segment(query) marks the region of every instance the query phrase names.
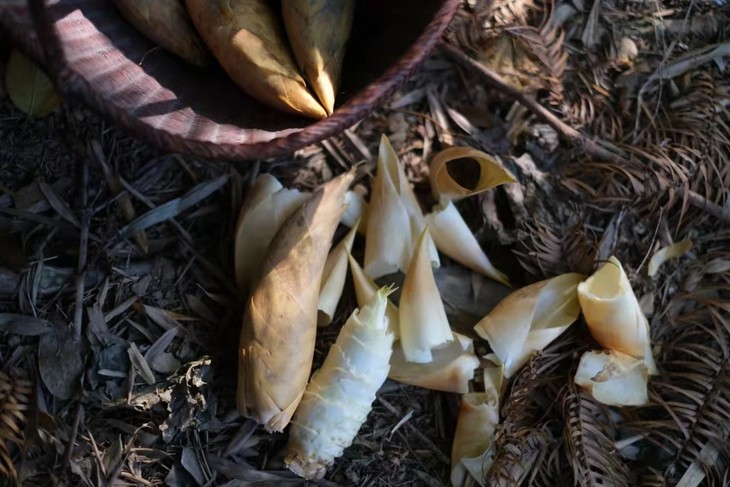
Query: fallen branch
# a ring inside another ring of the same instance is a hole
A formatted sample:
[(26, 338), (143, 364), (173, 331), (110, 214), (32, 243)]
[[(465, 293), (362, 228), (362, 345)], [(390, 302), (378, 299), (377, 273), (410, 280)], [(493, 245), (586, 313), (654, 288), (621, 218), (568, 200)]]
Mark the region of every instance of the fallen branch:
[[(439, 47), (446, 56), (479, 75), (489, 84), (503, 93), (521, 104), (539, 118), (548, 124), (567, 142), (582, 149), (587, 155), (598, 160), (624, 164), (631, 164), (626, 158), (606, 148), (606, 143), (599, 139), (595, 140), (568, 125), (536, 101), (507, 83), (500, 75), (470, 57), (459, 49), (443, 41)], [(686, 196), (691, 205), (708, 213), (721, 220), (730, 221), (730, 210), (708, 200), (697, 193), (687, 189), (679, 188)], [(713, 58), (718, 55), (717, 50), (722, 48), (721, 54), (725, 54), (726, 45), (720, 45), (712, 54)]]
[(473, 59), (457, 48), (447, 43), (441, 43), (440, 48), (448, 57), (480, 75), (488, 83), (524, 106), (539, 118), (547, 123), (563, 138), (582, 149), (589, 155), (600, 160), (616, 162), (626, 162), (626, 159), (602, 146), (598, 143), (579, 131), (567, 125), (556, 116), (536, 101), (515, 88), (505, 81), (501, 76), (477, 61)]
[(83, 160), (81, 170), (81, 198), (80, 239), (78, 263), (76, 281), (75, 285), (76, 289), (74, 319), (74, 328), (76, 340), (80, 340), (82, 333), (83, 307), (83, 298), (85, 286), (85, 275), (87, 262), (88, 252), (89, 229), (91, 216), (88, 206), (88, 194), (89, 162), (86, 156)]
[(705, 211), (716, 218), (730, 222), (730, 208), (721, 206), (709, 200), (703, 196), (689, 189), (680, 188), (679, 191), (682, 196), (686, 197), (688, 201), (692, 206)]

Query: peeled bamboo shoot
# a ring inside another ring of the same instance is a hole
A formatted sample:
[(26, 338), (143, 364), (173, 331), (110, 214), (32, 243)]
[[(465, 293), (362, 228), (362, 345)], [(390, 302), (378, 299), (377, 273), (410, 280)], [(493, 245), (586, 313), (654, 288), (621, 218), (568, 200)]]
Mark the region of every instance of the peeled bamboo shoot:
[(289, 468), (299, 475), (309, 479), (323, 478), (327, 468), (350, 445), (369, 414), (377, 392), (387, 378), (394, 337), (389, 331), (386, 314), (387, 296), (391, 291), (382, 287), (360, 310), (353, 313), (343, 327), (335, 343), (331, 348), (321, 368), (314, 373), (292, 422), (285, 460)]

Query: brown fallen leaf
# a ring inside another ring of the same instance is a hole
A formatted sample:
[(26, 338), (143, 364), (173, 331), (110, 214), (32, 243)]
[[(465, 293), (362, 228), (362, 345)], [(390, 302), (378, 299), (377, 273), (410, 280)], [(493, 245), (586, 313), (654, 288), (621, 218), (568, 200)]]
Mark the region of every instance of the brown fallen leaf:
[(41, 117), (49, 115), (59, 106), (61, 99), (49, 77), (34, 63), (27, 57), (15, 49), (10, 55), (7, 65), (5, 82), (8, 93), (14, 105), (27, 114), (34, 117)]
[(66, 400), (71, 399), (77, 393), (84, 364), (84, 355), (82, 351), (81, 343), (75, 340), (70, 329), (59, 328), (52, 332), (41, 335), (38, 353), (38, 363), (41, 379), (50, 392), (59, 399)]
[(265, 425), (266, 430), (281, 431), (287, 425), (302, 397), (312, 366), (317, 325), (317, 312), (320, 285), (325, 263), (336, 228), (345, 209), (345, 193), (354, 178), (354, 169), (325, 184), (312, 194), (282, 226), (274, 238), (262, 265), (261, 278), (251, 297), (243, 320), (240, 347), (237, 403), (240, 413)]
[(187, 9), (198, 31), (209, 48), (234, 82), (255, 99), (276, 109), (317, 119), (326, 118), (327, 112), (308, 90), (293, 59), (284, 33), (272, 7), (264, 0), (186, 0)]

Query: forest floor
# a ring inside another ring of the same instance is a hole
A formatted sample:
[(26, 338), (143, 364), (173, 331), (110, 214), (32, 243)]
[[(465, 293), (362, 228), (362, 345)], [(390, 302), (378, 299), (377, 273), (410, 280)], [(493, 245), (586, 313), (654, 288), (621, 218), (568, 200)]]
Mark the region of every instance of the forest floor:
[[(577, 389), (572, 380), (581, 352), (595, 345), (582, 321), (531, 360), (508, 386), (493, 450), (495, 460), (486, 485), (704, 485), (730, 485), (730, 66), (730, 7), (723, 1), (556, 1), (466, 2), (455, 19), (447, 40), (501, 78), (497, 84), (451, 51), (437, 51), (388, 103), (344, 133), (285, 157), (245, 164), (209, 161), (178, 154), (167, 154), (113, 126), (81, 104), (66, 99), (52, 115), (33, 120), (15, 107), (0, 87), (0, 468), (14, 472), (22, 485), (295, 485), (303, 482), (285, 469), (281, 454), (287, 434), (268, 434), (235, 411), (236, 355), (244, 298), (234, 288), (232, 240), (240, 206), (253, 177), (267, 171), (287, 186), (310, 190), (359, 162), (372, 174), (381, 134), (387, 134), (418, 194), (428, 194), (428, 163), (435, 152), (450, 146), (471, 146), (499, 157), (519, 181), (459, 203), (459, 208), (490, 258), (519, 286), (567, 272), (589, 273), (613, 254), (622, 262), (651, 326), (652, 345), (661, 374), (650, 379), (650, 405), (633, 408), (605, 407)], [(387, 381), (380, 391), (366, 426), (319, 485), (434, 486), (449, 484), (451, 447), (460, 397)], [(472, 317), (481, 318), (506, 292), (494, 287), (482, 298), (471, 275), (457, 270), (454, 294), (474, 294)], [(356, 302), (349, 281), (334, 324), (319, 330), (314, 365), (320, 363)], [(148, 212), (161, 220), (145, 230), (145, 251), (119, 208), (126, 197), (138, 216)], [(648, 261), (660, 249), (688, 239), (693, 247), (649, 276)], [(168, 213), (162, 205), (198, 189), (208, 194), (185, 211)], [(541, 119), (535, 100), (558, 120)], [(109, 189), (115, 174), (125, 191)], [(528, 104), (508, 94), (517, 89)], [(446, 258), (444, 268), (460, 268)], [(367, 193), (369, 178), (358, 181)]]

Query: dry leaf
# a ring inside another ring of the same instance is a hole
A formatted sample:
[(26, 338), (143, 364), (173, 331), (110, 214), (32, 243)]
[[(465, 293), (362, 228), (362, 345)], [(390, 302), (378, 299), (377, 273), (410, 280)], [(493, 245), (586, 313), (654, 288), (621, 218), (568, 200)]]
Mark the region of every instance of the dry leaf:
[(114, 4), (125, 19), (129, 22), (142, 34), (157, 44), (181, 57), (189, 63), (200, 66), (206, 66), (209, 62), (209, 56), (204, 44), (192, 24), (183, 4), (180, 0), (113, 0)]
[(574, 379), (576, 384), (586, 390), (595, 400), (604, 404), (615, 406), (639, 406), (649, 403), (647, 386), (648, 380), (648, 371), (644, 361), (613, 350), (585, 352), (582, 356)]
[(346, 46), (352, 26), (355, 6), (355, 0), (283, 0), (282, 5), (282, 13), (288, 37), (297, 61), (305, 77), (318, 97), (328, 114), (332, 114), (340, 79), (340, 73)]
[(657, 251), (651, 258), (648, 265), (648, 277), (654, 277), (657, 273), (662, 264), (666, 261), (680, 256), (694, 247), (691, 240), (686, 239), (663, 248)]
[[(117, 202), (126, 222), (129, 223), (135, 220), (136, 216), (136, 212), (129, 194), (125, 191), (122, 183), (122, 179), (117, 171), (110, 167), (104, 155), (101, 145), (98, 140), (92, 140), (90, 144), (90, 148), (95, 159), (101, 167), (110, 190), (117, 198)], [(141, 231), (134, 236), (135, 240), (139, 246), (143, 254), (147, 254), (149, 250), (148, 240), (145, 232)]]
[(186, 0), (187, 9), (200, 35), (233, 81), (251, 96), (259, 101), (280, 110), (317, 119), (326, 118), (327, 112), (310, 93), (293, 59), (284, 33), (273, 7), (265, 0), (228, 1), (224, 0)]
[(443, 150), (434, 156), (430, 164), (430, 178), (433, 194), (440, 200), (444, 199), (456, 200), (483, 192), (503, 184), (516, 182), (514, 176), (495, 158), (483, 152), (470, 147), (454, 147)]
[(390, 379), (407, 384), (434, 390), (457, 393), (465, 393), (469, 391), (468, 382), (473, 379), (474, 371), (480, 363), (474, 352), (472, 339), (454, 332), (452, 340), (444, 347), (432, 351), (433, 360), (428, 363), (415, 363), (407, 361), (403, 353), (400, 343), (396, 343), (391, 360)]
[(642, 311), (621, 263), (613, 256), (591, 276), (578, 286), (578, 297), (587, 324), (594, 339), (607, 349), (618, 351), (644, 361), (650, 374), (656, 374), (657, 370), (651, 349), (648, 321)]
[(152, 226), (176, 217), (179, 214), (215, 193), (228, 182), (229, 174), (224, 174), (214, 179), (200, 183), (188, 191), (185, 195), (171, 200), (150, 210), (119, 230), (120, 235), (125, 238), (130, 237)]
[(131, 342), (128, 350), (128, 354), (131, 362), (146, 382), (150, 385), (152, 385), (156, 382), (153, 373), (144, 357), (142, 355), (137, 346), (134, 342)]
[(38, 181), (38, 186), (52, 208), (64, 219), (78, 228), (81, 226), (79, 222), (68, 205), (57, 193), (52, 186), (49, 185), (42, 181)]
[(335, 230), (341, 218), (345, 203), (344, 195), (354, 178), (355, 172), (351, 171), (330, 181), (313, 193), (284, 223), (272, 241), (262, 265), (261, 278), (253, 292), (243, 321), (240, 346), (239, 381), (237, 396), (238, 409), (244, 415), (264, 424), (267, 430), (283, 431), (300, 401), (310, 374), (314, 351), (320, 284), (325, 263)]
[(84, 365), (84, 357), (81, 344), (73, 338), (73, 334), (70, 330), (61, 328), (49, 333), (42, 334), (39, 341), (38, 358), (39, 373), (44, 384), (53, 395), (59, 399), (66, 400), (73, 398), (76, 394), (79, 388)]
[(54, 331), (55, 327), (51, 322), (31, 316), (9, 313), (0, 313), (0, 330), (4, 333), (10, 333), (25, 336), (40, 336), (48, 333)]
[(387, 378), (393, 345), (393, 335), (389, 333), (386, 313), (387, 297), (391, 290), (382, 287), (365, 306), (353, 313), (343, 327), (335, 343), (330, 349), (321, 368), (314, 373), (293, 419), (285, 460), (288, 467), (297, 474), (308, 479), (318, 479), (323, 477), (327, 469), (352, 442), (367, 418), (378, 390)]
[(281, 226), (307, 198), (310, 194), (302, 193), (297, 190), (284, 188), (278, 180), (269, 174), (262, 174), (257, 179), (250, 191), (248, 198), (241, 208), (236, 229), (234, 253), (234, 263), (237, 287), (242, 290), (250, 291), (257, 279), (261, 264), (272, 239)]
[(400, 343), (405, 356), (406, 360), (419, 363), (427, 363), (433, 361), (432, 350), (441, 348), (454, 339), (452, 334), (438, 288), (436, 285), (428, 253), (428, 246), (429, 233), (427, 227), (422, 233), (417, 244), (407, 271), (399, 304)]
[(473, 328), (482, 338), (487, 339), (497, 358), (504, 367), (504, 377), (509, 378), (529, 360), (533, 353), (541, 350), (566, 330), (578, 317), (580, 310), (577, 293), (578, 284), (583, 280), (584, 276), (576, 273), (569, 273), (535, 283), (513, 292), (502, 301)]
[(346, 279), (348, 267), (348, 258), (358, 229), (354, 226), (336, 247), (332, 248), (325, 264), (320, 291), (318, 310), (318, 326), (324, 326), (329, 324), (332, 320), (343, 291)]
[(502, 77), (507, 84), (519, 90), (532, 90), (541, 85), (538, 81), (543, 70), (539, 63), (532, 57), (529, 49), (519, 37), (504, 33), (489, 39), (478, 57), (479, 61)]
[(451, 200), (442, 197), (440, 203), (425, 218), (437, 249), (461, 264), (494, 280), (508, 286), (509, 282), (508, 277), (494, 267), (482, 249), (471, 231)]
[(5, 83), (7, 91), (14, 105), (26, 114), (36, 117), (42, 117), (50, 114), (57, 108), (61, 100), (50, 78), (34, 63), (28, 57), (13, 49), (7, 62)]

